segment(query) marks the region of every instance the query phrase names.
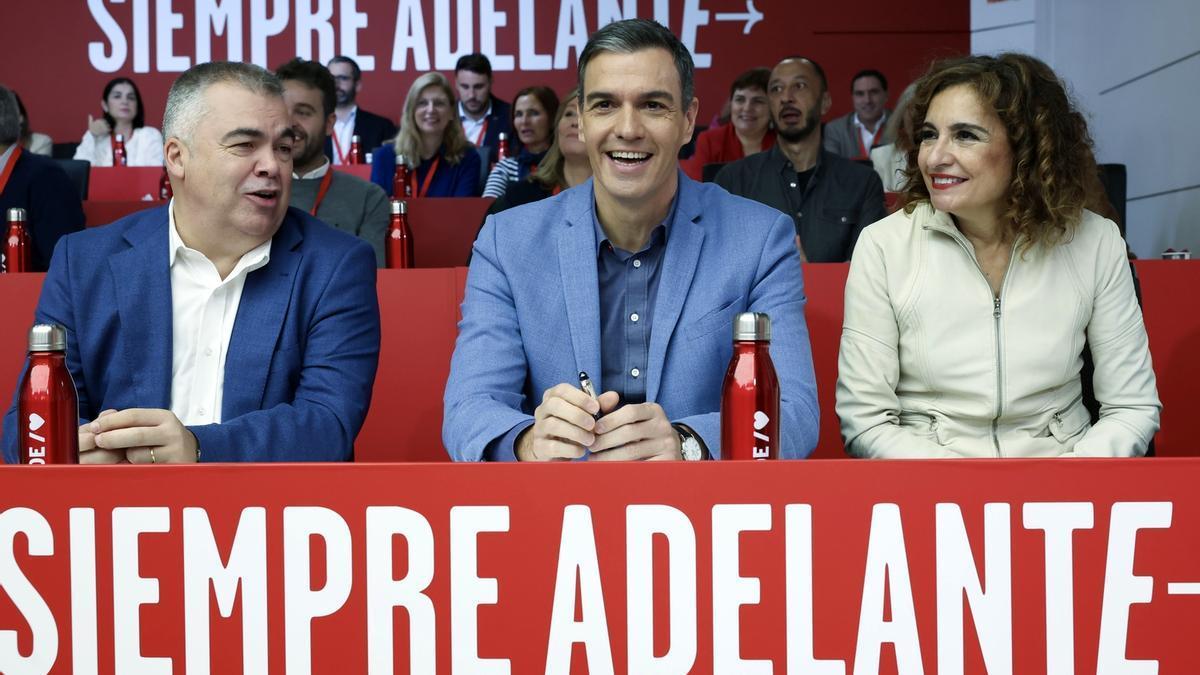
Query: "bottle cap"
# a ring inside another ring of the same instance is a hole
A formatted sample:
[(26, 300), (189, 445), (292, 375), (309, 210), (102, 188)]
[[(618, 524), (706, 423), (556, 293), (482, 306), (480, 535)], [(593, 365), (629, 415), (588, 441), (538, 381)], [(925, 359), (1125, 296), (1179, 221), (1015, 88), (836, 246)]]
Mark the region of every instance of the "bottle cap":
[(33, 352), (56, 351), (65, 351), (67, 339), (66, 329), (58, 324), (36, 324), (29, 330), (29, 351)]
[(396, 154), (396, 165), (407, 165), (406, 157), (402, 154)]
[(771, 342), (771, 321), (768, 314), (759, 312), (744, 312), (737, 315), (733, 323), (733, 341), (752, 341)]
[(352, 142), (360, 142), (360, 136), (357, 134), (352, 134)]
[(374, 163), (373, 162), (373, 153), (369, 152), (367, 152), (364, 157), (365, 163), (370, 164)]
[(25, 209), (18, 207), (12, 207), (7, 210), (7, 222), (23, 222), (27, 221)]
[(116, 133), (116, 141), (119, 142), (124, 142), (124, 138), (123, 134), (118, 133), (117, 135)]
[(391, 215), (403, 215), (407, 213), (407, 205), (405, 200), (392, 199), (391, 202)]
[(506, 141), (507, 139), (507, 134), (504, 132), (500, 132), (498, 136), (498, 140), (501, 141)]

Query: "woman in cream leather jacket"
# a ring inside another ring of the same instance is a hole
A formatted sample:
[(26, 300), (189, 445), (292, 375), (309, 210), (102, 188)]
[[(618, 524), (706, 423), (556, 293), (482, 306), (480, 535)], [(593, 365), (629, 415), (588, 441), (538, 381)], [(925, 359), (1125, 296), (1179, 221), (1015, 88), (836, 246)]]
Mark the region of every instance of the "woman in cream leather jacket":
[[(1072, 109), (1060, 81), (1044, 63), (1025, 55), (1006, 54), (995, 57), (972, 56), (938, 63), (918, 82), (911, 115), (899, 141), (908, 154), (907, 207), (864, 230), (856, 248), (845, 291), (845, 315), (839, 361), (837, 408), (848, 453), (856, 456), (890, 458), (1101, 456), (1141, 456), (1158, 427), (1160, 407), (1145, 329), (1135, 295), (1124, 244), (1115, 224), (1083, 208), (1095, 195), (1095, 164), (1084, 118)], [(1094, 388), (1101, 418), (1093, 425), (1082, 402), (1080, 373), (1085, 342), (1095, 360)]]

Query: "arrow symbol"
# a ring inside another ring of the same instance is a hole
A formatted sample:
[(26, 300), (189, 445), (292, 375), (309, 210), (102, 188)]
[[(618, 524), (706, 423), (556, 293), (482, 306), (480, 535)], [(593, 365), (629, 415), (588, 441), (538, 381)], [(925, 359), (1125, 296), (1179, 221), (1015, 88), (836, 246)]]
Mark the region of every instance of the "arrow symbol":
[(728, 12), (716, 13), (714, 17), (716, 21), (746, 21), (743, 31), (743, 35), (748, 35), (751, 31), (753, 26), (764, 18), (764, 14), (757, 10), (754, 4), (753, 0), (746, 0), (746, 12), (742, 13), (732, 13)]

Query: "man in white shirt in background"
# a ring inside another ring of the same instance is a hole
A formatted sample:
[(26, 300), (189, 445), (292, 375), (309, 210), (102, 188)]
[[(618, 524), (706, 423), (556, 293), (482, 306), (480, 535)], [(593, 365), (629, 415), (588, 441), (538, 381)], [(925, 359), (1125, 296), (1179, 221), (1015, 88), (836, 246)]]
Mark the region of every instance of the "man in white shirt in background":
[(870, 148), (882, 142), (884, 127), (890, 113), (886, 106), (888, 99), (888, 86), (886, 77), (878, 70), (868, 69), (858, 72), (852, 79), (852, 96), (854, 107), (852, 112), (828, 122), (824, 128), (824, 146), (826, 150), (850, 159), (863, 160), (869, 159)]
[(455, 71), (455, 87), (459, 99), (458, 112), (468, 141), (478, 147), (487, 147), (488, 157), (482, 166), (487, 167), (498, 161), (499, 134), (504, 133), (508, 137), (511, 156), (516, 156), (519, 148), (511, 127), (511, 104), (495, 97), (492, 93), (493, 76), (491, 63), (486, 56), (476, 53), (463, 56), (457, 61)]
[(397, 127), (389, 118), (375, 114), (358, 107), (357, 99), (363, 87), (361, 69), (354, 60), (338, 54), (329, 61), (328, 68), (334, 79), (336, 90), (336, 121), (329, 139), (325, 142), (325, 154), (330, 157), (335, 165), (348, 164), (353, 135), (360, 135), (360, 146), (364, 154), (373, 152), (378, 146), (392, 141), (397, 134)]

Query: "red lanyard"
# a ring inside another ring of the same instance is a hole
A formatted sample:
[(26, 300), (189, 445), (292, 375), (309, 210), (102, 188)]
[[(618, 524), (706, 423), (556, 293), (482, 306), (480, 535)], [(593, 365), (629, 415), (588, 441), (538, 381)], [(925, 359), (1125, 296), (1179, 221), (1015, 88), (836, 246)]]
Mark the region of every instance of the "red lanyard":
[(347, 163), (346, 158), (339, 141), (336, 130), (333, 136), (333, 143), (335, 148), (335, 152), (337, 156), (338, 164), (343, 165)]
[[(870, 147), (865, 146), (861, 130), (856, 129), (859, 146), (861, 154), (861, 158), (869, 159), (869, 153)], [(883, 117), (881, 116), (876, 129), (871, 138), (871, 146), (873, 147), (876, 141), (882, 133), (885, 121)]]
[(413, 194), (417, 197), (425, 197), (428, 191), (440, 162), (440, 155), (435, 157), (421, 186), (419, 192), (417, 189), (417, 182), (416, 171), (413, 169), (410, 179)]
[(22, 152), (22, 148), (19, 144), (19, 139), (13, 142), (15, 146), (7, 164), (0, 175), (0, 193), (3, 193), (12, 172)]
[(477, 146), (482, 147), (487, 131), (488, 127), (489, 119), (485, 117), (483, 124), (480, 131), (477, 136), (474, 143)]
[(563, 187), (560, 185), (555, 185), (551, 193), (551, 196), (557, 195), (562, 191)]
[(327, 168), (325, 175), (322, 178), (315, 201), (310, 211), (311, 216), (316, 217), (318, 209), (324, 198), (331, 184), (334, 170), (331, 166)]

